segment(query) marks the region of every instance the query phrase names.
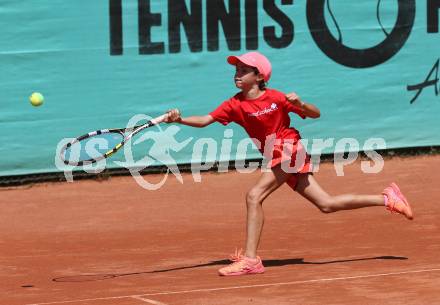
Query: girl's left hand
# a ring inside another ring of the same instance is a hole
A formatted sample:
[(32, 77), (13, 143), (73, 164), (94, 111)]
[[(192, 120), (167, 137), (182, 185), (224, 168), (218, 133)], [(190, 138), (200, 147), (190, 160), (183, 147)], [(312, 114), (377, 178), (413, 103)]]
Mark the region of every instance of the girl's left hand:
[(288, 101), (294, 105), (297, 106), (302, 106), (303, 104), (299, 97), (296, 93), (292, 92), (293, 93), (286, 94), (285, 96), (287, 100)]

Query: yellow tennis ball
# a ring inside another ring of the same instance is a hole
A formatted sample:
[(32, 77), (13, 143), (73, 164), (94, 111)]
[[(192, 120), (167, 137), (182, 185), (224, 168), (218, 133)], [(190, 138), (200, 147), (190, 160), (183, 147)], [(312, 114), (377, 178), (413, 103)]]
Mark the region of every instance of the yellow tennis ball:
[(30, 102), (33, 106), (37, 107), (43, 104), (44, 100), (44, 98), (42, 94), (38, 92), (34, 92), (29, 98)]

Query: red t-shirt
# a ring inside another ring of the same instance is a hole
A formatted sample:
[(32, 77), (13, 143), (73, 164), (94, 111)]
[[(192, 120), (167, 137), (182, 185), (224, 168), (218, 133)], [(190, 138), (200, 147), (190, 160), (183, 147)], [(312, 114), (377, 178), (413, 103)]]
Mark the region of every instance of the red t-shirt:
[(278, 142), (274, 149), (273, 156), (265, 156), (268, 157), (273, 157), (272, 166), (278, 164), (281, 160), (278, 155), (283, 152), (282, 145), (286, 140), (294, 141), (295, 145), (289, 159), (294, 156), (297, 147), (296, 144), (301, 137), (298, 131), (294, 128), (290, 126), (290, 121), (289, 112), (294, 112), (304, 119), (305, 117), (301, 109), (292, 105), (286, 98), (283, 93), (273, 89), (266, 89), (263, 95), (256, 99), (251, 100), (247, 100), (242, 96), (241, 92), (224, 102), (210, 114), (214, 119), (224, 125), (234, 122), (243, 127), (251, 138), (260, 141), (256, 144), (262, 154), (268, 153), (264, 151), (267, 137), (274, 137)]

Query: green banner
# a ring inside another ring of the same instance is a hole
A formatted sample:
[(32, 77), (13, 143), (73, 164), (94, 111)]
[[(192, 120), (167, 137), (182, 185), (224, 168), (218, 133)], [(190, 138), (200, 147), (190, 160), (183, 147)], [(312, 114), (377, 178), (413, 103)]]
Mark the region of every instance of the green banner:
[[(233, 81), (234, 68), (226, 63), (226, 56), (257, 49), (272, 61), (273, 71), (269, 86), (284, 92), (295, 92), (304, 100), (319, 106), (322, 116), (317, 120), (292, 118), (292, 123), (310, 143), (315, 139), (328, 140), (324, 153), (338, 151), (338, 141), (345, 138), (356, 139), (360, 150), (370, 138), (384, 138), (383, 148), (411, 147), (440, 145), (438, 81), (440, 35), (438, 31), (440, 4), (436, 1), (395, 0), (387, 1), (311, 0), (307, 1), (279, 0), (192, 0), (130, 0), (88, 1), (34, 0), (31, 4), (26, 1), (2, 0), (0, 6), (1, 44), (0, 51), (1, 79), (0, 124), (2, 132), (0, 152), (0, 176), (59, 171), (55, 163), (57, 146), (62, 139), (74, 137), (96, 129), (126, 126), (130, 119), (138, 113), (154, 117), (171, 108), (179, 108), (185, 116), (207, 114), (236, 92)], [(199, 149), (207, 149), (199, 139), (213, 139), (216, 146), (207, 159), (238, 159), (260, 157), (258, 150), (249, 148), (245, 154), (236, 147), (247, 134), (235, 124), (225, 127), (216, 123), (206, 128), (198, 129), (182, 126), (174, 132), (174, 139), (180, 143), (191, 140), (177, 151), (167, 151), (177, 163), (189, 163), (198, 158)], [(43, 105), (34, 108), (27, 98), (33, 92), (41, 92), (45, 98)], [(125, 161), (124, 153), (107, 160), (107, 167), (121, 166), (114, 161)], [(222, 157), (222, 144), (231, 142), (231, 153)], [(148, 152), (139, 148), (138, 159)], [(352, 151), (356, 146), (343, 146)], [(161, 125), (163, 131), (171, 125)]]

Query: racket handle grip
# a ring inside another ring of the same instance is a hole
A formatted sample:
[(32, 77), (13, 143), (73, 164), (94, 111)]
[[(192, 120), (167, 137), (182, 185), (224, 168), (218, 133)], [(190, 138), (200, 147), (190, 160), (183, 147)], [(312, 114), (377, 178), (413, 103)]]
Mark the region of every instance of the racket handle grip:
[(162, 123), (166, 118), (168, 114), (164, 114), (162, 115), (157, 117), (151, 120), (151, 122), (154, 126), (155, 125)]

